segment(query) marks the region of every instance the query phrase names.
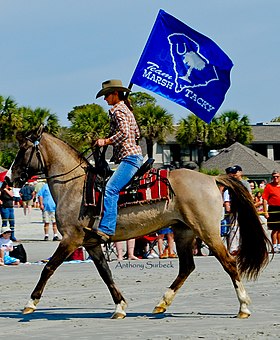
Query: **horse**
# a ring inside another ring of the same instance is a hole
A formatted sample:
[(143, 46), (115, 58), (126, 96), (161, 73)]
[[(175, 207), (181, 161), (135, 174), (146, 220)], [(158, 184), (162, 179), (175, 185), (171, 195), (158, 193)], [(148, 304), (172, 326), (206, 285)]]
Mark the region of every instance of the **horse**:
[[(269, 262), (269, 251), (271, 251), (271, 243), (264, 231), (249, 193), (240, 182), (225, 175), (212, 176), (188, 169), (176, 169), (169, 172), (168, 179), (174, 195), (168, 200), (162, 200), (143, 205), (132, 205), (119, 209), (116, 232), (110, 242), (127, 240), (153, 233), (162, 228), (172, 225), (179, 263), (179, 271), (176, 277), (153, 310), (155, 314), (164, 313), (171, 304), (180, 288), (195, 268), (193, 253), (193, 242), (197, 236), (206, 244), (228, 274), (233, 284), (239, 303), (238, 318), (248, 318), (251, 313), (248, 306), (251, 302), (242, 282), (242, 277), (255, 280)], [(94, 222), (96, 217), (91, 208), (86, 206), (83, 197), (83, 189), (89, 161), (71, 146), (43, 129), (38, 128), (23, 136), (19, 137), (19, 150), (11, 167), (11, 181), (15, 183), (23, 182), (34, 175), (44, 173), (57, 206), (56, 213), (57, 226), (62, 236), (60, 243), (49, 261), (43, 269), (39, 280), (22, 312), (28, 314), (35, 311), (47, 282), (59, 266), (80, 246), (84, 246), (94, 263), (102, 279), (107, 286), (115, 304), (115, 309), (112, 315), (112, 319), (120, 319), (126, 317), (127, 302), (113, 280), (112, 275), (100, 243), (91, 231)], [(229, 188), (234, 215), (238, 220), (240, 231), (240, 249), (236, 257), (229, 254), (220, 236), (220, 226), (223, 203), (220, 186)]]

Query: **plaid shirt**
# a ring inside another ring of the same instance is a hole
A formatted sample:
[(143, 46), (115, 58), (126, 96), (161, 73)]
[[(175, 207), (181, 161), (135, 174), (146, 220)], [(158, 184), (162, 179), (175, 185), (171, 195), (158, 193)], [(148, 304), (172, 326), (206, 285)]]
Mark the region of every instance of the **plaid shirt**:
[(131, 155), (141, 155), (142, 153), (141, 147), (136, 143), (140, 138), (140, 132), (137, 123), (133, 114), (128, 108), (122, 100), (109, 110), (111, 120), (110, 122), (111, 132), (109, 137), (110, 141), (113, 145), (114, 149), (114, 154), (113, 158), (116, 163), (120, 162), (124, 157)]

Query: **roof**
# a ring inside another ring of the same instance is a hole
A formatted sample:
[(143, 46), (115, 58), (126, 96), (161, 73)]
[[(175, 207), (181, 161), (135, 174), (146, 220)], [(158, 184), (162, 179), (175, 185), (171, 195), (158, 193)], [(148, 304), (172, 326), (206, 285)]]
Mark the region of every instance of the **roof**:
[(251, 125), (253, 136), (252, 144), (261, 143), (272, 144), (276, 144), (280, 143), (280, 127), (279, 123), (274, 125)]
[(257, 152), (237, 142), (228, 147), (222, 150), (218, 155), (213, 157), (202, 163), (202, 168), (211, 170), (218, 169), (224, 173), (226, 168), (233, 165), (237, 164), (241, 166), (243, 170), (243, 174), (249, 177), (266, 177), (270, 176), (273, 170), (280, 170), (280, 165), (276, 162), (271, 160)]

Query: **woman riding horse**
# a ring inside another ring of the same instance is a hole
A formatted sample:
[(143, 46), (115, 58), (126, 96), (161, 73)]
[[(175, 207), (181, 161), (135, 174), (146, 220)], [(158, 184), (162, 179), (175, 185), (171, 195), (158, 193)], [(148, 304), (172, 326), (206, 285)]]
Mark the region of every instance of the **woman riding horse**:
[[(196, 236), (207, 244), (209, 248), (231, 278), (239, 303), (238, 318), (248, 318), (251, 314), (248, 308), (250, 299), (241, 281), (241, 274), (251, 278), (256, 278), (269, 261), (268, 251), (272, 246), (263, 229), (251, 197), (242, 184), (238, 181), (225, 175), (211, 176), (187, 169), (177, 169), (170, 172), (168, 177), (174, 196), (169, 200), (154, 201), (149, 204), (128, 206), (119, 209), (115, 234), (111, 237), (112, 242), (121, 241), (146, 235), (168, 226), (172, 226), (179, 260), (179, 273), (175, 279), (154, 309), (154, 313), (163, 313), (172, 302), (180, 288), (195, 268), (193, 253), (193, 242)], [(24, 309), (25, 314), (35, 312), (47, 282), (55, 271), (72, 252), (80, 246), (84, 246), (92, 259), (101, 277), (109, 289), (116, 306), (113, 318), (124, 318), (126, 314), (125, 310), (127, 305), (125, 299), (115, 284), (108, 264), (105, 259), (100, 242), (94, 237), (92, 232), (84, 229), (91, 229), (95, 220), (95, 216), (91, 209), (85, 206), (83, 191), (85, 179), (89, 162), (73, 148), (64, 142), (39, 128), (20, 138), (20, 149), (11, 168), (11, 178), (16, 184), (24, 175), (28, 178), (41, 171), (45, 173), (52, 195), (57, 205), (56, 216), (58, 229), (63, 237), (55, 252), (42, 271), (41, 276)], [(240, 232), (240, 249), (238, 255), (234, 257), (229, 254), (220, 236), (220, 224), (222, 208), (222, 197), (217, 184), (227, 187), (231, 196), (231, 203), (233, 214), (238, 217)], [(69, 201), (70, 196), (74, 198)]]
[(115, 234), (117, 219), (117, 205), (120, 191), (132, 178), (142, 164), (143, 160), (141, 148), (137, 143), (140, 138), (140, 132), (134, 116), (129, 102), (123, 93), (131, 91), (127, 88), (123, 87), (121, 80), (109, 80), (102, 83), (102, 89), (97, 93), (96, 98), (103, 96), (106, 102), (113, 107), (109, 111), (111, 122), (111, 133), (109, 138), (102, 139), (98, 139), (95, 144), (101, 147), (108, 145), (113, 145), (114, 149), (114, 161), (120, 164), (109, 180), (105, 187), (103, 215), (98, 228), (93, 230), (100, 238), (104, 242), (108, 241), (111, 236)]

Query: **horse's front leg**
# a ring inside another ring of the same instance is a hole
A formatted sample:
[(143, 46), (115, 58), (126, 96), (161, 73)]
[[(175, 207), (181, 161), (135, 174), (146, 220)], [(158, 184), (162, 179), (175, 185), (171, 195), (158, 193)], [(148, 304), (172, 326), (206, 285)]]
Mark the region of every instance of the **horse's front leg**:
[(159, 302), (156, 306), (153, 311), (154, 314), (164, 313), (171, 304), (175, 297), (177, 292), (191, 273), (195, 268), (193, 256), (193, 242), (194, 236), (192, 231), (187, 229), (182, 229), (186, 226), (184, 226), (179, 229), (174, 231), (175, 240), (176, 244), (176, 248), (179, 260), (179, 272), (177, 277), (165, 293)]
[(92, 233), (85, 230), (85, 236), (83, 245), (86, 249), (93, 261), (102, 279), (107, 286), (115, 303), (116, 306), (114, 314), (112, 315), (112, 319), (123, 319), (127, 316), (125, 310), (127, 306), (125, 299), (116, 285), (113, 279), (111, 271), (107, 262), (103, 251), (100, 244), (98, 242), (92, 235)]
[(64, 260), (72, 254), (74, 250), (78, 248), (79, 244), (64, 240), (62, 240), (59, 245), (55, 252), (49, 261), (45, 266), (42, 272), (39, 280), (36, 286), (31, 295), (31, 299), (28, 301), (23, 310), (23, 314), (29, 314), (35, 311), (37, 307), (36, 307), (39, 302), (46, 284), (49, 279), (53, 274), (58, 267), (62, 264)]
[(108, 288), (112, 297), (116, 307), (113, 316), (112, 314), (112, 319), (121, 319), (125, 318), (126, 314), (125, 310), (127, 306), (127, 304), (119, 289), (117, 287), (113, 280), (111, 271), (105, 258), (104, 253), (100, 245), (89, 242), (84, 242), (84, 246), (92, 259), (101, 277)]

